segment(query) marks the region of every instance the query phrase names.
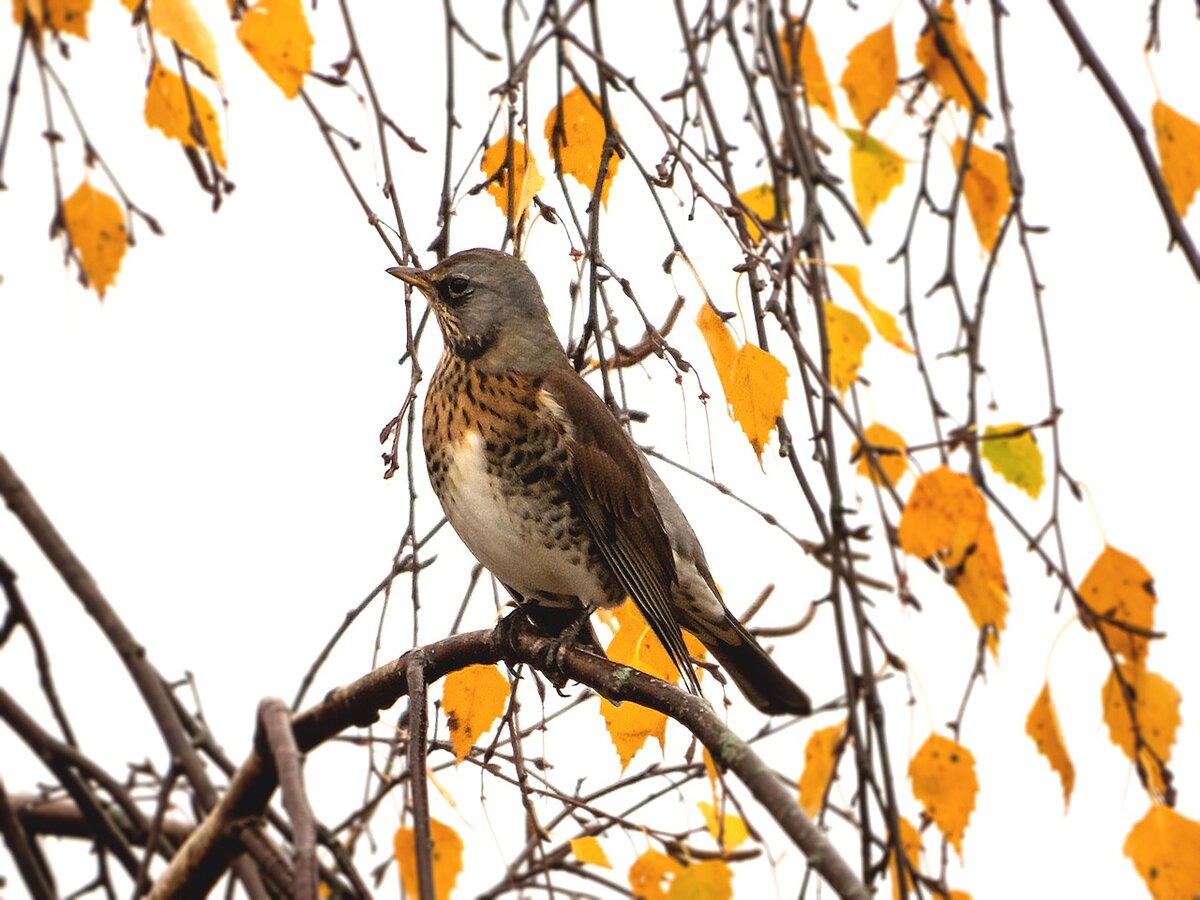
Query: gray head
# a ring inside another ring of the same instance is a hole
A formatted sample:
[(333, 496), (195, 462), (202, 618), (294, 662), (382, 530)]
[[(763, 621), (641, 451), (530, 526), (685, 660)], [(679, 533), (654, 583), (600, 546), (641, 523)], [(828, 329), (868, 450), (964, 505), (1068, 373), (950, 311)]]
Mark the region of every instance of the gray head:
[(389, 268), (389, 273), (418, 288), (429, 301), (435, 313), (448, 350), (488, 371), (518, 371), (532, 375), (542, 374), (566, 358), (550, 323), (539, 285), (526, 264), (513, 256), (486, 248), (476, 248), (452, 255), (431, 269)]

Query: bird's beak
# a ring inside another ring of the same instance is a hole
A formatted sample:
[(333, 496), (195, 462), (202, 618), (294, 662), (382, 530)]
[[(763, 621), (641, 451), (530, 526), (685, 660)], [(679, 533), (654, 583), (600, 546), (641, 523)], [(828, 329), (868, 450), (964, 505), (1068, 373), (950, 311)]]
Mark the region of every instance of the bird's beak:
[(423, 293), (427, 293), (432, 290), (433, 286), (424, 270), (413, 267), (393, 267), (386, 270), (386, 272), (415, 287)]

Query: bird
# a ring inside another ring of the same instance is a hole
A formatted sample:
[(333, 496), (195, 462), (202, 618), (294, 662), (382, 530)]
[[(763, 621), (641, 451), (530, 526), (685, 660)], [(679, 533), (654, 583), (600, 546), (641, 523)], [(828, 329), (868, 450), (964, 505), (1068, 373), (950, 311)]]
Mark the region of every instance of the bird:
[[(535, 625), (555, 635), (576, 633), (592, 610), (614, 608), (630, 597), (694, 694), (701, 692), (680, 628), (690, 631), (717, 660), (752, 705), (764, 713), (806, 715), (813, 710), (809, 699), (724, 604), (700, 543), (677, 502), (611, 410), (571, 364), (553, 328), (539, 284), (524, 260), (500, 251), (478, 248), (452, 254), (431, 268), (393, 267), (386, 271), (416, 289), (429, 301), (443, 336), (444, 348), (429, 384), (423, 412), (422, 437), (429, 478), (450, 524), (471, 552), (509, 592)], [(588, 624), (590, 642), (603, 655)]]

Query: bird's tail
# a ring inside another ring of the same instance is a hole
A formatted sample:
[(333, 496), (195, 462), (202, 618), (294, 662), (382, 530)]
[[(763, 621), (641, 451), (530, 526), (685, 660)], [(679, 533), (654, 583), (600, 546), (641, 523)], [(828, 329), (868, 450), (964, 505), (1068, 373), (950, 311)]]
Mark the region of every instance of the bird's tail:
[(810, 698), (779, 666), (737, 619), (726, 610), (725, 620), (718, 629), (709, 629), (700, 622), (690, 622), (688, 626), (699, 626), (698, 630), (689, 627), (714, 656), (748, 700), (760, 711), (773, 715), (786, 714), (809, 715), (812, 711)]

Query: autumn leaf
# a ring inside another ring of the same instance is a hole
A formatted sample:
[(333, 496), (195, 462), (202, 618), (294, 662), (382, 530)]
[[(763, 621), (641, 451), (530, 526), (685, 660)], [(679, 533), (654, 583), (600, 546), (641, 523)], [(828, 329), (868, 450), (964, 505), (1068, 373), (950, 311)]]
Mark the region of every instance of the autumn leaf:
[[(1080, 596), (1091, 611), (1138, 629), (1147, 630), (1153, 628), (1156, 599), (1153, 577), (1138, 559), (1107, 545), (1089, 569), (1079, 588)], [(1143, 663), (1149, 651), (1149, 638), (1132, 633), (1119, 625), (1097, 622), (1097, 626), (1114, 652), (1133, 663)]]
[(800, 806), (810, 818), (816, 818), (822, 806), (828, 786), (834, 774), (837, 760), (835, 752), (845, 727), (845, 720), (841, 723), (815, 730), (810, 736), (805, 747), (805, 761), (803, 770), (798, 782)]
[(863, 353), (870, 340), (870, 335), (866, 327), (855, 314), (826, 300), (824, 305), (829, 348), (828, 366), (830, 382), (835, 389), (842, 393), (856, 380), (858, 371), (862, 364)]
[[(1035, 500), (1045, 483), (1043, 456), (1032, 431), (1019, 423), (1011, 423), (1006, 425), (988, 426), (985, 430), (981, 448), (982, 455), (994, 470), (1010, 483), (1024, 491)], [(1015, 436), (993, 437), (1020, 431)]]
[(867, 297), (863, 288), (861, 273), (858, 266), (847, 264), (829, 264), (830, 268), (843, 278), (863, 307), (876, 330), (884, 340), (904, 351), (912, 353), (912, 349), (906, 341), (894, 315), (879, 308)]
[[(524, 143), (514, 138), (512, 142), (512, 166), (514, 185), (512, 201), (514, 221), (520, 219), (525, 213), (534, 196), (544, 186), (544, 179), (539, 173), (535, 159)], [(488, 178), (487, 191), (494, 199), (501, 212), (507, 215), (509, 200), (507, 181), (508, 170), (504, 168), (508, 145), (507, 137), (502, 137), (485, 150), (481, 160), (480, 168)]]
[(148, 126), (159, 129), (168, 137), (179, 141), (186, 147), (197, 147), (197, 142), (191, 130), (191, 111), (188, 100), (189, 92), (206, 146), (219, 167), (225, 169), (227, 165), (221, 141), (219, 126), (215, 112), (207, 97), (193, 85), (189, 84), (186, 89), (180, 76), (156, 63), (148, 87), (143, 116)]
[(1152, 119), (1163, 178), (1176, 210), (1181, 219), (1185, 216), (1200, 185), (1200, 126), (1158, 99), (1152, 109)]
[[(780, 216), (773, 188), (770, 184), (763, 184), (739, 194), (738, 198), (745, 207), (756, 215), (764, 224), (778, 221)], [(743, 215), (751, 243), (757, 243), (762, 235), (760, 228), (751, 216)]]
[(102, 300), (107, 289), (114, 281), (128, 244), (124, 213), (115, 199), (91, 186), (85, 179), (71, 196), (64, 201), (62, 211), (64, 223), (72, 244), (78, 252), (81, 266), (89, 284)]
[(714, 804), (707, 802), (698, 802), (698, 806), (705, 820), (707, 829), (712, 836), (725, 851), (733, 851), (748, 838), (748, 831), (744, 822), (739, 816), (727, 813), (719, 819)]
[[(793, 84), (803, 85), (809, 104), (823, 109), (836, 124), (838, 118), (836, 107), (830, 86), (811, 25), (805, 24), (801, 33), (801, 19), (794, 17), (780, 29), (781, 57), (786, 74)], [(799, 70), (796, 66), (794, 48), (799, 42)]]
[(1186, 900), (1200, 896), (1200, 823), (1185, 817), (1169, 807), (1155, 803), (1141, 820), (1133, 826), (1126, 839), (1123, 850), (1125, 855), (1129, 857), (1155, 900)]
[(706, 342), (726, 399), (732, 394), (732, 385), (730, 379), (734, 362), (738, 352), (737, 344), (729, 328), (708, 302), (702, 305), (696, 319), (696, 324)]
[(963, 836), (973, 810), (979, 787), (975, 771), (974, 757), (967, 748), (949, 738), (932, 733), (910, 762), (909, 776), (912, 781), (914, 797), (923, 805), (926, 814), (939, 828), (961, 859)]
[(88, 39), (88, 18), (92, 5), (92, 0), (13, 0), (13, 20), (19, 26), (23, 25), (27, 11), (36, 28), (40, 29), (48, 25), (52, 31), (62, 34), (71, 34)]
[[(956, 14), (952, 0), (942, 0), (937, 11), (941, 32), (945, 39), (945, 47), (941, 46), (932, 24), (927, 23), (916, 45), (916, 55), (933, 85), (945, 97), (951, 100), (961, 109), (970, 110), (972, 105), (969, 94), (950, 59), (942, 50), (947, 50), (958, 62), (966, 78), (981, 102), (986, 102), (988, 94), (987, 79), (967, 40)], [(982, 129), (983, 121), (982, 116), (978, 125)]]
[(190, 0), (150, 0), (149, 23), (152, 29), (164, 37), (175, 42), (180, 48), (191, 57), (214, 79), (220, 79), (215, 40)]
[(670, 882), (683, 870), (683, 866), (673, 858), (653, 849), (648, 849), (635, 860), (628, 872), (628, 880), (633, 896), (639, 900), (667, 900), (667, 890)]
[[(913, 871), (919, 870), (920, 855), (922, 848), (922, 841), (920, 831), (906, 818), (900, 816), (899, 823), (900, 841), (901, 847)], [(907, 889), (901, 894), (901, 875), (897, 855), (893, 850), (891, 854), (890, 870), (892, 879), (893, 893), (894, 900), (901, 900), (902, 896), (907, 897), (912, 896), (913, 881), (911, 875), (906, 868), (904, 875), (904, 883)]]
[[(545, 123), (545, 137), (551, 148), (551, 157), (560, 165), (563, 172), (570, 175), (590, 191), (594, 192), (602, 158), (606, 135), (604, 118), (599, 108), (599, 101), (589, 95), (578, 85), (561, 99), (562, 129), (558, 129), (560, 106), (557, 104), (551, 108)], [(616, 153), (610, 152), (604, 182), (601, 191), (601, 200), (606, 207), (608, 195), (620, 161)]]
[(864, 130), (868, 128), (871, 122), (879, 112), (886, 108), (896, 91), (899, 73), (893, 26), (891, 22), (868, 35), (849, 52), (841, 80), (841, 85), (856, 118)]
[(611, 869), (612, 866), (605, 852), (595, 836), (584, 836), (570, 841), (571, 851), (578, 861), (582, 863), (594, 865), (598, 867)]
[[(430, 822), (434, 883), (436, 900), (448, 900), (458, 876), (463, 867), (462, 861), (463, 843), (461, 838), (451, 827), (431, 818)], [(414, 832), (412, 828), (399, 828), (394, 835), (394, 852), (397, 860), (404, 889), (409, 896), (416, 898), (419, 894)]]
[(843, 130), (850, 139), (850, 174), (855, 197), (855, 203), (864, 225), (868, 226), (876, 208), (885, 201), (892, 191), (903, 182), (905, 173), (905, 160), (884, 143), (856, 129), (847, 128)]
[(1054, 771), (1058, 773), (1062, 786), (1064, 798), (1064, 811), (1069, 805), (1075, 781), (1075, 768), (1066, 747), (1048, 682), (1046, 682), (1028, 715), (1026, 722), (1026, 733), (1035, 743), (1039, 753), (1046, 757)]
[[(908, 461), (906, 453), (906, 443), (897, 432), (879, 423), (874, 423), (863, 430), (863, 436), (868, 444), (876, 450), (876, 457), (880, 468), (888, 483), (895, 486), (908, 470)], [(851, 459), (858, 459), (857, 472), (877, 484), (881, 483), (881, 479), (861, 444), (857, 442), (852, 447)], [(893, 450), (893, 453), (880, 452), (884, 450)]]
[(716, 763), (707, 747), (703, 747), (702, 752), (702, 756), (706, 774), (714, 793), (714, 798), (719, 776), (718, 769)]
[(300, 0), (260, 0), (246, 12), (237, 30), (237, 37), (254, 60), (290, 100), (296, 97), (311, 66), (311, 52), (314, 40), (305, 16)]
[[(1001, 223), (1011, 204), (1011, 189), (1008, 178), (1007, 162), (1001, 154), (973, 145), (970, 151), (969, 164), (963, 175), (963, 192), (972, 221), (982, 246), (989, 254), (994, 249)], [(961, 138), (956, 138), (953, 152), (956, 166), (962, 168), (965, 143)]]
[(694, 863), (686, 867), (675, 876), (667, 893), (667, 900), (732, 900), (733, 894), (732, 886), (733, 874), (727, 863), (722, 860), (715, 859)]
[(731, 393), (727, 397), (735, 419), (739, 423), (761, 463), (763, 449), (776, 427), (776, 421), (782, 414), (784, 401), (787, 396), (787, 369), (777, 358), (753, 344), (747, 343), (738, 350), (729, 375)]
[[(1149, 751), (1143, 748), (1141, 761), (1148, 776), (1153, 793), (1161, 795), (1164, 789), (1155, 756), (1163, 762), (1169, 762), (1177, 731), (1181, 720), (1179, 710), (1181, 695), (1171, 682), (1139, 665), (1123, 663), (1119, 670), (1133, 692), (1136, 720), (1141, 736)], [(1102, 690), (1104, 718), (1109, 730), (1110, 738), (1131, 761), (1135, 761), (1136, 738), (1127, 703), (1115, 671), (1111, 671)]]
[(465, 759), (474, 743), (488, 730), (505, 709), (510, 693), (509, 683), (496, 665), (473, 665), (453, 672), (446, 677), (443, 689), (443, 709), (448, 721), (453, 749), (458, 763)]

